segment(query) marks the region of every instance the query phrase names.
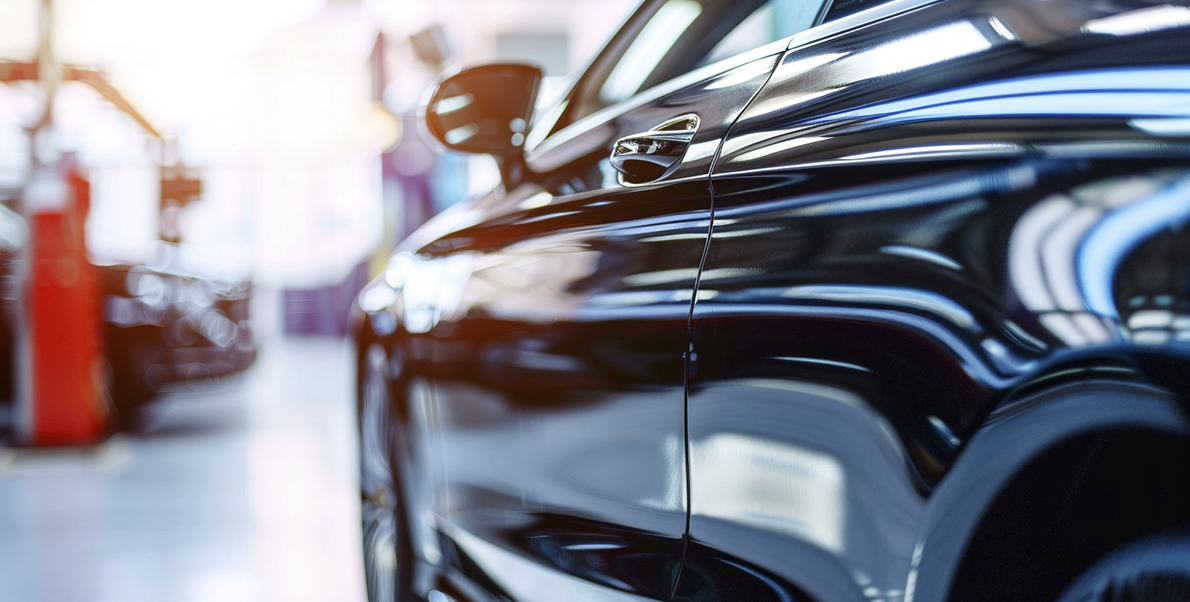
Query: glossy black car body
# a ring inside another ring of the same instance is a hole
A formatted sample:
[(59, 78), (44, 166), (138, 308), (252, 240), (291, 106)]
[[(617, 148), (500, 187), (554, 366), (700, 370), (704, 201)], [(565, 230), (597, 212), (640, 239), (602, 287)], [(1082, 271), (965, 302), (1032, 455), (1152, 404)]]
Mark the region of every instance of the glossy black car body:
[[(1177, 527), (1190, 519), (1188, 396), (1190, 377), (1190, 13), (1185, 6), (1075, 0), (957, 0), (827, 4), (804, 32), (703, 68), (696, 62), (760, 3), (701, 2), (686, 33), (628, 95), (600, 95), (635, 39), (671, 2), (646, 2), (557, 106), (536, 120), (523, 153), (501, 155), (505, 186), (445, 212), (402, 244), (385, 274), (360, 293), (357, 311), (365, 561), (373, 600), (750, 600), (887, 601), (1052, 600), (1096, 560), (1136, 537)], [(613, 153), (666, 153), (658, 125), (698, 117), (673, 166), (640, 179), (616, 173)]]

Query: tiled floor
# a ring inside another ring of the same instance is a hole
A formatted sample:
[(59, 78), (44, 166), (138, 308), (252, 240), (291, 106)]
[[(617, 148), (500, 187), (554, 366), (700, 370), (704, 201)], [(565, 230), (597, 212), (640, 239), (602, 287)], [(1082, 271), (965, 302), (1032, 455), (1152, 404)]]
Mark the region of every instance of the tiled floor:
[(0, 460), (0, 600), (26, 602), (184, 602), (199, 601), (240, 602), (360, 601), (364, 599), (360, 558), (355, 429), (347, 345), (340, 339), (290, 339), (265, 342), (255, 367), (243, 377), (205, 390), (168, 393), (151, 407), (144, 434), (119, 436), (92, 453), (55, 455), (6, 452)]

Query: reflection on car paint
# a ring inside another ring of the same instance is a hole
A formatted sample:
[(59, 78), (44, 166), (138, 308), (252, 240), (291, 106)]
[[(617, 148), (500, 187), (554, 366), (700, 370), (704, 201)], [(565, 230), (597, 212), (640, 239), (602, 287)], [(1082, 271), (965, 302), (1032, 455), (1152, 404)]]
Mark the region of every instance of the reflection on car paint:
[[(410, 442), (393, 452), (411, 506), (412, 544), (429, 592), (466, 583), (518, 602), (575, 599), (931, 602), (1056, 596), (1080, 569), (1134, 535), (1184, 521), (1190, 496), (1160, 483), (1184, 477), (1190, 317), (1190, 193), (1184, 8), (1077, 1), (891, 2), (792, 37), (786, 52), (677, 79), (561, 127), (528, 153), (529, 180), (462, 205), (417, 233), (359, 298), (360, 344), (376, 343), (402, 366), (388, 377), (394, 406), (409, 415), (392, 422)], [(638, 187), (620, 187), (607, 158), (612, 142), (692, 112), (704, 123), (677, 172)], [(1108, 520), (1072, 521), (1060, 512), (1065, 499), (1093, 519), (1098, 506), (1075, 495), (1083, 459), (1094, 452), (1109, 476), (1138, 475), (1133, 487), (1097, 490), (1132, 503)], [(1049, 528), (1083, 538), (1060, 549), (1064, 561), (1046, 564)]]

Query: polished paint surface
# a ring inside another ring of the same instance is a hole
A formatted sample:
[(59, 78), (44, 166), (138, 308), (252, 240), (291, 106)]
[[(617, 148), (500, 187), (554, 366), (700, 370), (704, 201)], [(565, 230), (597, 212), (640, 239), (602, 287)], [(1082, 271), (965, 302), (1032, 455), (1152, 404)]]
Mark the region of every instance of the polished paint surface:
[[(771, 600), (802, 590), (817, 600), (900, 599), (914, 586), (907, 581), (915, 563), (934, 561), (932, 547), (918, 547), (933, 491), (992, 407), (1078, 350), (1084, 367), (1096, 365), (1093, 348), (1126, 354), (1130, 345), (1159, 346), (1180, 357), (1186, 308), (1187, 238), (1179, 228), (1190, 216), (1190, 147), (1174, 138), (1155, 138), (1145, 124), (1183, 121), (1190, 93), (1184, 38), (1158, 35), (1104, 37), (1093, 30), (1107, 21), (1080, 3), (968, 3), (952, 1), (923, 8), (865, 32), (793, 48), (727, 138), (716, 169), (714, 227), (694, 310), (689, 422), (692, 499), (690, 537), (710, 558), (736, 557), (755, 572), (705, 571), (712, 588), (753, 587), (770, 591)], [(916, 599), (943, 599), (944, 587), (920, 587)], [(1045, 440), (1058, 441), (1074, 432), (1057, 429)], [(694, 596), (709, 585), (688, 583)], [(1057, 24), (1037, 32), (1037, 22)]]
[[(1190, 140), (1190, 8), (1118, 3), (947, 0), (885, 3), (795, 35), (781, 51), (698, 73), (572, 123), (529, 151), (526, 182), (448, 211), (416, 234), (359, 299), (360, 349), (382, 351), (396, 433), (393, 456), (414, 561), (412, 592), (478, 600), (493, 595), (519, 601), (570, 599), (904, 601), (1051, 599), (1093, 559), (1139, 534), (1186, 520), (1186, 401), (1190, 382)], [(641, 153), (656, 126), (688, 114), (702, 121), (680, 162), (652, 183), (624, 183), (606, 159), (619, 138)], [(1003, 554), (1046, 530), (1054, 542), (1005, 560)], [(1110, 493), (1111, 503), (1074, 497), (1083, 485)], [(1116, 493), (1111, 477), (1136, 474)], [(1012, 567), (1010, 579), (996, 579), (995, 566)]]
[[(386, 275), (360, 294), (372, 328), (387, 328), (389, 390), (407, 449), (391, 452), (409, 483), (409, 504), (431, 512), (407, 512), (408, 545), (424, 564), (446, 563), (472, 580), (519, 601), (553, 600), (560, 588), (575, 596), (634, 596), (666, 601), (674, 588), (682, 556), (686, 519), (684, 356), (691, 299), (709, 227), (711, 200), (707, 182), (712, 156), (730, 125), (775, 66), (775, 53), (714, 74), (635, 108), (578, 135), (597, 149), (625, 136), (651, 131), (688, 107), (698, 109), (701, 119), (681, 162), (663, 184), (623, 185), (605, 153), (583, 155), (507, 192), (500, 191), (442, 217), (418, 234), (392, 262)], [(515, 577), (506, 569), (527, 559), (567, 576), (549, 587)], [(365, 492), (387, 487), (382, 478), (365, 474)], [(373, 454), (383, 457), (385, 445), (377, 445)]]

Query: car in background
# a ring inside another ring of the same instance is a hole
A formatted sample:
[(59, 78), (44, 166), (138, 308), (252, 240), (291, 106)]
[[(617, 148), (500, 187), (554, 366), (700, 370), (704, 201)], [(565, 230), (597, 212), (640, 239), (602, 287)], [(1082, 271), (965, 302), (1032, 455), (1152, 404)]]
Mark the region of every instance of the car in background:
[(425, 130), (449, 150), (494, 156), (503, 179), (496, 191), (445, 210), (399, 246), (384, 273), (360, 292), (353, 318), (357, 349), (364, 562), (370, 601), (703, 601), (929, 602), (1190, 599), (1190, 143), (1190, 8), (1183, 2), (1056, 0), (646, 0), (560, 99), (534, 115), (540, 71), (525, 65), (485, 65), (445, 75), (425, 101)]
[(227, 282), (202, 276), (169, 266), (152, 267), (141, 264), (96, 262), (102, 296), (104, 350), (112, 371), (109, 387), (113, 402), (123, 421), (136, 420), (136, 411), (168, 385), (201, 381), (241, 373), (253, 364), (256, 348), (249, 314), (252, 287), (250, 281), (240, 280)]
[[(249, 280), (226, 281), (204, 277), (179, 265), (180, 250), (171, 246), (159, 253), (162, 260), (151, 265), (92, 260), (100, 290), (103, 349), (109, 372), (107, 386), (119, 426), (136, 428), (142, 407), (170, 384), (191, 383), (239, 373), (251, 366), (257, 353), (249, 313), (252, 286)], [(0, 325), (0, 403), (13, 407), (15, 393), (14, 362), (15, 303), (18, 285), (14, 263), (28, 236), (24, 218), (0, 204), (0, 274), (4, 283), (3, 302), (5, 309)]]

